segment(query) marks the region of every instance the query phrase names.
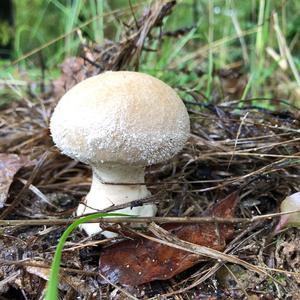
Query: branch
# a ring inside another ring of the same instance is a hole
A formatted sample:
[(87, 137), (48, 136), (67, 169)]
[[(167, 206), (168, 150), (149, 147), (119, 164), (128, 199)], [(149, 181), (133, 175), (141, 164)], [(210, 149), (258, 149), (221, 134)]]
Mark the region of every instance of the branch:
[[(110, 217), (100, 218), (97, 220), (90, 221), (87, 223), (145, 223), (145, 224), (154, 222), (159, 224), (164, 223), (224, 223), (231, 224), (238, 223), (247, 224), (256, 222), (281, 216), (286, 214), (299, 213), (300, 210), (286, 212), (269, 214), (265, 215), (255, 216), (251, 218), (233, 218), (207, 217)], [(53, 225), (66, 225), (70, 224), (80, 218), (78, 217), (74, 218), (66, 219), (43, 219), (9, 220), (0, 220), (0, 226), (16, 226), (21, 225), (30, 226)]]

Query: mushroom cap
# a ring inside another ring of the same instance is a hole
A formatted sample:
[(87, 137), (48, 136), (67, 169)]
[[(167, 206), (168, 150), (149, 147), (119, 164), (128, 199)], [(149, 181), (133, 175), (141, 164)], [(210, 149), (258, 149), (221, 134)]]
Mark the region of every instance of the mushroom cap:
[[(300, 192), (299, 192), (292, 194), (284, 199), (280, 206), (280, 212), (286, 212), (295, 211), (299, 211), (300, 207)], [(287, 224), (294, 225), (292, 224), (300, 225), (300, 212), (298, 212), (294, 213), (280, 216), (282, 217), (280, 218), (283, 219), (287, 221)]]
[(52, 137), (57, 147), (65, 154), (77, 160), (93, 165), (98, 165), (102, 163), (129, 164), (146, 166), (169, 159), (181, 149), (189, 136), (190, 126), (188, 113), (182, 101), (173, 89), (163, 82), (147, 74), (125, 71), (109, 71), (89, 78), (81, 82), (68, 91), (61, 99), (55, 109), (51, 119), (50, 126)]

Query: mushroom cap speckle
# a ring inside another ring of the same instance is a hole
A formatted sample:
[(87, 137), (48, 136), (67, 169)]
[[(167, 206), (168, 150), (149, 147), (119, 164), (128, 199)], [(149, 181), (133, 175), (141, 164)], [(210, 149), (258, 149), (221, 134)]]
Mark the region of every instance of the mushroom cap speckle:
[(163, 82), (147, 74), (125, 71), (109, 71), (82, 81), (67, 92), (61, 99), (55, 109), (51, 119), (50, 128), (53, 140), (58, 148), (65, 154), (77, 160), (93, 165), (104, 163), (129, 164), (146, 166), (169, 159), (181, 149), (189, 136), (190, 124), (187, 111), (182, 101), (173, 89)]

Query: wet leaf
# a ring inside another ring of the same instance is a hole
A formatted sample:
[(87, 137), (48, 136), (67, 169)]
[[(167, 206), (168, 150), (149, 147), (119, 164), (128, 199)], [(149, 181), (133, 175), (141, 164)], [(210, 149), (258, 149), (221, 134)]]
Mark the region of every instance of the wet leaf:
[(20, 156), (16, 154), (12, 154), (0, 153), (0, 208), (2, 208), (7, 198), (10, 186), (13, 181), (15, 175), (21, 168), (29, 163), (29, 160), (24, 156)]
[[(121, 242), (113, 245), (102, 250), (99, 264), (100, 272), (112, 282), (130, 286), (134, 286), (155, 280), (163, 280), (168, 279), (191, 267), (205, 258), (195, 254), (157, 243), (148, 239), (139, 237), (134, 239)], [(232, 238), (234, 230), (233, 225), (225, 224), (204, 223), (202, 224), (168, 224), (160, 226), (180, 239), (195, 244), (208, 247), (216, 250), (223, 251), (226, 245), (226, 241)], [(233, 217), (238, 198), (237, 194), (233, 193), (206, 211), (204, 215), (228, 218)]]

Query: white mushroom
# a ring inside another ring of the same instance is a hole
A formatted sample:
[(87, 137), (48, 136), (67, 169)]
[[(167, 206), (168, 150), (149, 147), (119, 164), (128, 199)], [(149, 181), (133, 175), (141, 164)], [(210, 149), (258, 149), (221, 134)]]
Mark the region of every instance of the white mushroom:
[[(280, 207), (280, 212), (283, 213), (288, 213), (286, 214), (281, 215), (280, 219), (275, 229), (275, 233), (277, 233), (285, 227), (291, 226), (292, 227), (299, 227), (300, 225), (300, 192), (295, 192), (297, 193), (292, 194), (284, 199), (281, 204)], [(288, 212), (292, 212), (295, 211), (294, 213), (290, 213)]]
[[(91, 188), (86, 197), (86, 205), (80, 204), (77, 211), (78, 216), (107, 208), (113, 205), (117, 205), (148, 197), (150, 193), (144, 184), (144, 167), (150, 165), (164, 161), (175, 155), (183, 146), (189, 135), (190, 125), (187, 111), (182, 101), (173, 89), (161, 81), (151, 76), (141, 73), (124, 71), (114, 72), (110, 71), (90, 78), (79, 83), (66, 93), (59, 102), (51, 118), (50, 130), (55, 144), (63, 153), (92, 167), (93, 177)], [(147, 204), (142, 206), (122, 209), (115, 212), (143, 216), (155, 216), (157, 209), (155, 204)], [(99, 224), (85, 224), (81, 227), (90, 235), (100, 231)], [(124, 183), (137, 183), (137, 185), (124, 185)], [(112, 234), (105, 232), (106, 237)]]

